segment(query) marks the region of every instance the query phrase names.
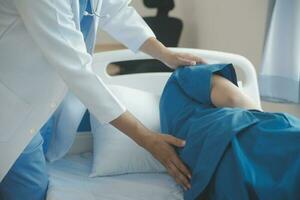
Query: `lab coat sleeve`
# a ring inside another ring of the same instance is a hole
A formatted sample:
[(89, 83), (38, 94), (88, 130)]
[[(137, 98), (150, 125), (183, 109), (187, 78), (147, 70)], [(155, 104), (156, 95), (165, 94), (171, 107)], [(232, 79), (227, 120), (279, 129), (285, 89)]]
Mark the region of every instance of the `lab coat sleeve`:
[(135, 52), (137, 52), (146, 40), (151, 37), (155, 37), (155, 35), (151, 29), (133, 7), (129, 6), (130, 0), (104, 0), (102, 4), (101, 11), (101, 16), (99, 24), (102, 29), (107, 32), (130, 49)]
[(70, 3), (70, 1), (60, 0), (14, 0), (14, 2), (19, 14), (32, 38), (41, 50), (44, 56), (65, 82), (68, 87), (97, 118), (101, 122), (109, 122), (113, 120), (123, 113), (126, 109), (111, 92), (101, 79), (92, 71), (92, 57), (87, 53), (83, 37), (80, 31), (76, 30), (76, 28)]

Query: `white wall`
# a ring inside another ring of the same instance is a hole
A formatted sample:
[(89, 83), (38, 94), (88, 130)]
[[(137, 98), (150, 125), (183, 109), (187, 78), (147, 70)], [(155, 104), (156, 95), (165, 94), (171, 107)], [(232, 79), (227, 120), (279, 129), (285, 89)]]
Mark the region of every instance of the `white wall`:
[[(171, 12), (171, 16), (176, 16), (183, 20), (184, 24), (184, 28), (180, 43), (180, 46), (185, 47), (193, 47), (198, 48), (219, 50), (241, 54), (247, 56), (257, 67), (259, 63), (262, 48), (267, 10), (268, 0), (228, 0), (224, 1), (218, 0), (175, 0), (176, 8)], [(144, 7), (142, 0), (133, 0), (132, 4), (142, 16), (155, 15), (155, 10), (151, 10)], [(103, 44), (113, 40), (111, 40), (105, 35), (101, 35), (99, 38)]]
[[(171, 16), (175, 16), (181, 18), (184, 23), (184, 30), (181, 38), (180, 45), (182, 47), (192, 47), (196, 48), (217, 50), (241, 54), (248, 58), (256, 67), (257, 71), (259, 71), (260, 64), (263, 47), (263, 43), (265, 35), (269, 5), (271, 0), (228, 0), (224, 1), (220, 0), (175, 0), (176, 8), (171, 12)], [(285, 111), (300, 116), (300, 106), (296, 105), (275, 104), (263, 102), (264, 109), (268, 111)], [(155, 10), (150, 10), (144, 7), (142, 0), (133, 0), (132, 4), (142, 16), (155, 15)], [(115, 41), (106, 35), (100, 32), (99, 37), (102, 43), (109, 43)]]

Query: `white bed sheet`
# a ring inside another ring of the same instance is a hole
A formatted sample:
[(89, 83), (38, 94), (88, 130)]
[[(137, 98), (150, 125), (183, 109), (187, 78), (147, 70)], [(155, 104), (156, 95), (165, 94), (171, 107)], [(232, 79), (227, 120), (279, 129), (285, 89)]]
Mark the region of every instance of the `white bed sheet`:
[(116, 176), (106, 177), (89, 178), (89, 174), (92, 161), (92, 153), (84, 153), (86, 154), (70, 155), (62, 159), (48, 165), (49, 175), (49, 184), (47, 196), (47, 200), (151, 200), (183, 200), (183, 190), (175, 183), (171, 177), (166, 174), (161, 173), (145, 174), (132, 174)]

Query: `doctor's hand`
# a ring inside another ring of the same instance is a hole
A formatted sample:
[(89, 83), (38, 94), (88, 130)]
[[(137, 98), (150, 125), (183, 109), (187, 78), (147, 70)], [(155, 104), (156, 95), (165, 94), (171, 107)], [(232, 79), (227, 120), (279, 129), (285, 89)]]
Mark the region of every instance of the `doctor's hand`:
[(159, 60), (165, 64), (172, 69), (175, 69), (182, 66), (197, 65), (195, 64), (206, 63), (203, 59), (198, 56), (189, 53), (179, 52), (175, 52), (167, 48), (160, 42), (156, 39), (156, 38), (152, 37), (147, 40), (144, 43), (141, 47), (140, 50), (150, 55), (154, 58)]
[(191, 187), (190, 183), (191, 175), (191, 174), (187, 168), (180, 159), (174, 149), (174, 146), (179, 147), (181, 148), (185, 146), (185, 141), (182, 140), (174, 137), (170, 135), (158, 133), (152, 133), (147, 136), (145, 144), (143, 145), (145, 149), (146, 149), (159, 161), (164, 165), (168, 172), (175, 180), (178, 184), (182, 185), (182, 187), (186, 190), (190, 189)]
[(200, 57), (193, 55), (189, 53), (174, 52), (170, 50), (168, 50), (162, 56), (161, 61), (165, 64), (172, 69), (175, 69), (182, 66), (187, 66), (194, 65), (198, 64), (205, 63)]
[(175, 179), (177, 183), (182, 185), (186, 191), (188, 189), (191, 187), (189, 181), (191, 178), (191, 174), (187, 168), (180, 159), (175, 151), (174, 146), (183, 148), (185, 146), (185, 142), (181, 140), (170, 135), (158, 133), (154, 132), (147, 128), (128, 111), (126, 111), (117, 118), (109, 123), (115, 127), (134, 140), (138, 144), (144, 148), (148, 151), (159, 161), (165, 166), (169, 174)]

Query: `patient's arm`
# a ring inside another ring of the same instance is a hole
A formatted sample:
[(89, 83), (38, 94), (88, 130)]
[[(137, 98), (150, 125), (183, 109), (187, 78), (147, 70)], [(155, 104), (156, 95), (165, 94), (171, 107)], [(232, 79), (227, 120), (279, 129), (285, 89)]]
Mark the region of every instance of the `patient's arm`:
[(217, 107), (238, 107), (248, 109), (255, 109), (262, 110), (260, 106), (258, 105), (241, 90), (235, 85), (224, 77), (217, 75), (213, 75), (212, 79), (211, 100), (213, 104)]

